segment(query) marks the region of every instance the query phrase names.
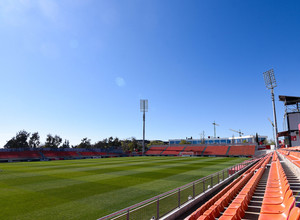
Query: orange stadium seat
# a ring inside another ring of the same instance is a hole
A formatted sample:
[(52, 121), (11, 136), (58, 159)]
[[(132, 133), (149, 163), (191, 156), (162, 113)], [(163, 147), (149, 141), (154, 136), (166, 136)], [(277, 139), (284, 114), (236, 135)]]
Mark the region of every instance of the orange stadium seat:
[(227, 151), (229, 146), (207, 146), (207, 147), (204, 152), (203, 155), (226, 155)]
[(24, 159), (29, 158), (27, 159), (32, 158), (30, 159), (35, 158), (41, 158), (41, 155), (37, 152), (39, 151), (14, 151), (12, 152), (0, 152), (0, 159)]
[(241, 146), (236, 145), (232, 145), (229, 150), (228, 155), (232, 155), (232, 156), (236, 155), (251, 156), (255, 155), (255, 145), (239, 145)]
[(259, 220), (271, 220), (269, 219), (276, 220), (281, 220), (287, 219), (291, 211), (295, 206), (295, 199), (294, 197), (290, 197), (286, 204), (285, 204), (283, 212), (280, 212), (276, 210), (273, 210), (273, 212), (264, 213), (260, 213)]
[[(190, 215), (184, 220), (209, 219), (213, 219), (218, 218), (223, 210), (224, 212), (225, 207), (229, 206), (220, 218), (221, 219), (240, 219), (243, 217), (257, 185), (263, 174), (265, 169), (265, 167), (270, 160), (270, 155), (269, 155), (259, 160), (260, 161), (251, 168), (245, 172), (222, 190)], [(233, 202), (230, 201), (234, 198)]]
[(184, 150), (183, 152), (192, 152), (196, 155), (201, 155), (205, 148), (205, 146), (187, 146)]
[(166, 146), (152, 146), (146, 153), (146, 155), (159, 155), (168, 147)]
[(299, 220), (300, 218), (300, 208), (296, 207), (294, 207), (291, 211), (289, 216), (288, 219), (291, 220)]
[(291, 210), (295, 205), (295, 198), (292, 193), (284, 171), (279, 160), (278, 156), (276, 152), (274, 152), (266, 187), (259, 218), (260, 220), (271, 219), (286, 219), (289, 215)]

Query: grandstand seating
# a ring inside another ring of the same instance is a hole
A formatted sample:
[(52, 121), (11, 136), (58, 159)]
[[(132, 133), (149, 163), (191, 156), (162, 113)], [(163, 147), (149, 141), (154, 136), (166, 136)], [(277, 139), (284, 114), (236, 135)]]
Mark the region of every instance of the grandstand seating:
[[(225, 219), (229, 217), (233, 218), (237, 218), (241, 219), (244, 215), (250, 201), (257, 185), (260, 179), (264, 172), (265, 167), (266, 163), (265, 164), (265, 165), (262, 165), (246, 184), (244, 188), (243, 188), (225, 211), (220, 219)], [(252, 170), (248, 176), (254, 172), (254, 170)], [(268, 162), (268, 161), (269, 160), (265, 161)], [(247, 181), (247, 179), (244, 180)]]
[(61, 158), (68, 157), (70, 158), (75, 157), (79, 157), (79, 156), (76, 152), (70, 151), (42, 151), (42, 153), (43, 153), (45, 157), (50, 158)]
[(226, 155), (227, 151), (229, 146), (207, 146), (207, 147), (203, 153), (203, 155)]
[(162, 155), (179, 155), (179, 153), (186, 147), (182, 146), (169, 146), (171, 147), (167, 147), (162, 153)]
[(180, 151), (164, 151), (164, 153), (163, 151), (161, 155), (175, 155), (175, 156), (179, 155)]
[(80, 155), (85, 156), (104, 156), (109, 154), (105, 152), (80, 152), (79, 151)]
[(280, 150), (279, 152), (283, 154), (288, 159), (298, 167), (300, 168), (300, 152), (288, 151)]
[[(244, 216), (257, 185), (259, 182), (265, 170), (266, 165), (270, 162), (270, 154), (269, 154), (258, 162), (256, 165), (249, 169), (205, 203), (184, 220), (200, 220), (215, 219), (217, 218), (221, 220), (234, 219), (242, 219)], [(260, 211), (259, 220), (265, 220), (270, 219), (274, 220), (281, 219), (300, 220), (300, 209), (295, 206), (295, 198), (291, 189), (284, 171), (276, 152), (274, 152), (272, 159), (263, 200)]]
[(201, 155), (205, 148), (205, 146), (187, 146), (184, 150), (183, 152), (192, 152), (196, 155)]
[(96, 156), (104, 156), (109, 154), (110, 153), (104, 152), (94, 152)]
[(255, 155), (255, 145), (245, 145), (247, 146), (239, 145), (241, 146), (236, 145), (232, 145), (229, 150), (228, 155), (233, 155), (231, 156), (238, 155), (236, 156), (240, 155), (241, 157), (241, 155), (246, 156), (251, 156)]
[[(255, 166), (247, 171), (236, 179), (226, 187), (204, 204), (198, 209), (185, 219), (188, 220), (193, 220), (200, 219), (198, 220), (210, 219), (214, 219), (219, 217), (221, 213), (225, 208), (242, 188), (243, 189), (227, 209), (221, 218), (226, 219), (232, 219), (235, 217), (241, 217), (254, 191), (256, 185), (260, 179), (264, 171), (264, 168), (269, 161), (270, 156), (267, 156), (259, 161)], [(256, 169), (260, 170), (254, 174)], [(250, 177), (252, 179), (249, 181)]]
[(41, 155), (37, 152), (39, 151), (14, 151), (10, 152), (0, 152), (0, 159), (26, 159), (41, 158)]
[[(161, 145), (159, 146), (152, 146), (146, 153), (146, 155), (167, 155), (178, 156), (181, 152), (192, 153), (195, 155), (199, 155), (208, 156), (212, 155), (221, 156), (227, 156), (228, 149), (230, 149), (229, 152), (230, 155), (239, 156), (248, 156), (252, 154), (253, 149), (255, 153), (255, 146), (218, 146), (186, 146), (188, 145), (180, 146), (167, 146)], [(67, 159), (98, 156), (111, 157), (119, 156), (122, 153), (107, 152), (85, 151), (61, 151), (42, 149), (31, 151), (27, 150), (23, 151), (0, 151), (0, 161), (14, 160), (39, 159)], [(142, 152), (135, 152), (133, 153), (128, 153), (128, 155), (142, 155)]]
[(152, 146), (146, 153), (146, 155), (159, 155), (168, 147), (166, 146)]
[[(88, 152), (84, 151), (60, 151), (52, 150), (39, 149), (31, 151), (29, 150), (21, 151), (22, 150), (16, 151), (0, 151), (0, 160), (1, 162), (14, 161), (35, 160), (50, 159), (76, 159), (88, 157), (98, 156), (109, 157), (114, 157), (122, 155), (120, 154), (122, 153), (108, 152), (102, 152), (92, 151)], [(135, 155), (140, 155), (136, 153), (135, 153)]]
[(167, 147), (166, 151), (181, 151), (186, 147), (182, 146), (171, 146)]
[(148, 150), (146, 153), (146, 155), (161, 155), (162, 151), (160, 151)]
[(85, 156), (97, 156), (95, 152), (79, 152), (80, 155)]
[(149, 150), (161, 151), (165, 150), (168, 146), (152, 146)]
[(184, 145), (186, 146), (152, 146), (146, 153), (146, 155), (171, 155), (176, 156), (180, 154), (180, 152), (187, 152), (191, 153), (191, 151), (194, 155), (203, 156), (210, 156), (214, 155), (219, 156), (254, 156), (255, 154), (255, 145), (216, 145), (192, 146), (188, 146)]
[(97, 156), (95, 157), (102, 156), (117, 156), (120, 154), (109, 152), (105, 152), (87, 151), (89, 152), (82, 151), (84, 152), (79, 152), (80, 155), (84, 157), (92, 157)]
[(265, 193), (261, 208), (259, 220), (273, 219), (275, 220), (278, 219), (286, 219), (289, 215), (291, 211), (295, 206), (295, 198), (292, 194), (292, 192), (284, 171), (279, 160), (276, 151), (273, 157), (269, 175), (268, 179)]

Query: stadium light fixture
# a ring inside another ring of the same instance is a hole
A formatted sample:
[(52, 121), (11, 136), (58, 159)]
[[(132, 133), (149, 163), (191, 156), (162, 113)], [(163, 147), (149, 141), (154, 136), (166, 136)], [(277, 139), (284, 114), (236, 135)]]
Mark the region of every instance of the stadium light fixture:
[(267, 89), (271, 90), (271, 94), (273, 107), (274, 127), (275, 135), (275, 145), (277, 149), (278, 147), (278, 139), (277, 135), (278, 133), (277, 124), (276, 111), (274, 95), (274, 88), (277, 87), (276, 78), (275, 80), (274, 70), (272, 69), (269, 70), (263, 73), (265, 84)]
[(148, 100), (146, 99), (141, 99), (140, 102), (140, 111), (143, 112), (143, 137), (142, 150), (142, 154), (144, 157), (145, 149), (145, 112), (148, 112)]

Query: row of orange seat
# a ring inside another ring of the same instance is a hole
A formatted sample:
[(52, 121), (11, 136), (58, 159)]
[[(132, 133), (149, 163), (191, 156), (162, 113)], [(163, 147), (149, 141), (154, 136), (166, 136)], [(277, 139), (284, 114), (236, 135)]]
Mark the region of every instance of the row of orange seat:
[(228, 155), (255, 155), (255, 147), (256, 149), (255, 145), (240, 146), (236, 145), (232, 145), (229, 150)]
[(298, 167), (300, 168), (300, 152), (298, 152), (287, 150), (280, 150), (278, 151), (282, 154), (294, 164)]
[(291, 219), (289, 220), (299, 219), (300, 215), (299, 208), (295, 207), (295, 198), (291, 189), (284, 171), (278, 157), (278, 156), (275, 150), (273, 157), (268, 178), (265, 192), (260, 213), (259, 220), (265, 220), (270, 219), (274, 220), (281, 219)]
[(169, 147), (162, 152), (162, 155), (179, 155), (181, 151), (186, 147), (184, 146), (171, 146)]
[(251, 170), (248, 172), (255, 172), (255, 173), (245, 186), (239, 193), (231, 203), (224, 213), (220, 219), (224, 220), (231, 219), (240, 219), (245, 216), (245, 212), (248, 208), (248, 206), (256, 188), (265, 170), (266, 165), (269, 163), (270, 159), (270, 155), (268, 155), (266, 159), (263, 162), (263, 163), (258, 166), (255, 167)]
[[(228, 218), (233, 219), (237, 218), (242, 215), (242, 213), (247, 205), (251, 198), (256, 185), (255, 185), (259, 180), (264, 170), (263, 166), (264, 168), (269, 161), (270, 157), (269, 155), (259, 161), (255, 166), (248, 170), (242, 175), (235, 180), (207, 202), (185, 219), (188, 220), (193, 220), (200, 219), (198, 220), (214, 219), (219, 217), (220, 215), (229, 204), (232, 200), (239, 192), (243, 187), (242, 194), (238, 196), (235, 204), (230, 207), (232, 208), (228, 211), (226, 210), (223, 215), (223, 218), (226, 219)], [(263, 171), (258, 174), (258, 172), (254, 175), (255, 170), (260, 169)], [(225, 212), (227, 214), (224, 216)]]
[(227, 151), (229, 147), (230, 146), (208, 146), (204, 152), (203, 151), (203, 155), (226, 155)]
[(104, 152), (89, 152), (63, 151), (50, 151), (40, 150), (37, 150), (33, 151), (20, 151), (4, 152), (0, 152), (0, 160), (5, 159), (10, 159), (14, 160), (20, 159), (18, 160), (27, 159), (41, 159), (44, 157), (43, 156), (47, 158), (64, 158), (62, 157), (71, 158), (79, 158), (87, 156), (114, 156), (118, 155), (116, 153)]
[(146, 153), (146, 155), (159, 155), (169, 146), (152, 146)]
[(16, 151), (14, 152), (0, 152), (0, 159), (15, 158), (40, 158), (41, 156), (38, 151)]
[(75, 152), (69, 151), (42, 151), (42, 153), (43, 153), (45, 157), (76, 157), (80, 156)]

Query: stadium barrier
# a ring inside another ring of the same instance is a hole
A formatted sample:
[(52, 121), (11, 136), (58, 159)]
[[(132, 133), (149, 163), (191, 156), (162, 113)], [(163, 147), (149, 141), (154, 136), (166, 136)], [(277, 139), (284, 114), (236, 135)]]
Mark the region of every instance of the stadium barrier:
[(170, 213), (176, 209), (180, 208), (186, 203), (190, 202), (210, 190), (215, 186), (219, 184), (225, 180), (243, 170), (243, 171), (247, 169), (259, 160), (254, 158), (253, 160), (249, 160), (233, 166), (229, 167), (218, 172), (202, 178), (177, 188), (144, 201), (111, 214), (100, 218), (98, 220), (140, 220), (158, 219)]

